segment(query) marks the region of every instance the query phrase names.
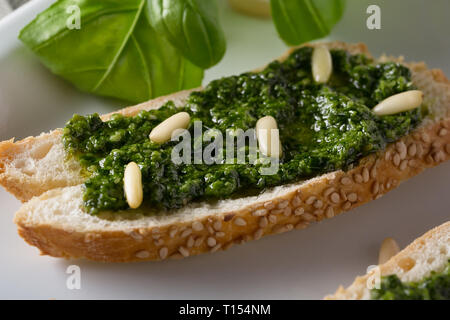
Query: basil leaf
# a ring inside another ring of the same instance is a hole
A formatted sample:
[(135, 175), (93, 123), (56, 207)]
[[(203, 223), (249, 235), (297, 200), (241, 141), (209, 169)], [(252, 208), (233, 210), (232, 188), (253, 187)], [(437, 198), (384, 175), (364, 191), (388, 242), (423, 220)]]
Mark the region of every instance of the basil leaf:
[(343, 14), (345, 6), (345, 0), (271, 0), (271, 7), (273, 19), (278, 32), (283, 41), (290, 45), (296, 45), (327, 36), (333, 27), (341, 18)]
[(206, 69), (218, 63), (222, 58), (226, 49), (226, 44), (224, 35), (218, 21), (218, 12), (216, 0), (149, 0), (148, 11), (152, 25), (156, 30), (170, 41), (172, 45), (178, 48), (184, 55), (187, 58), (196, 65)]
[[(54, 73), (68, 80), (81, 90), (105, 96), (113, 97), (137, 103), (162, 95), (200, 85), (203, 75), (203, 70), (184, 58), (181, 52), (173, 46), (153, 29), (145, 13), (147, 9), (147, 0), (59, 0), (39, 15), (21, 31), (19, 37), (22, 42), (38, 55), (44, 65)], [(66, 8), (75, 4), (80, 8), (81, 20), (81, 29), (68, 29), (65, 24), (71, 15), (66, 12)]]

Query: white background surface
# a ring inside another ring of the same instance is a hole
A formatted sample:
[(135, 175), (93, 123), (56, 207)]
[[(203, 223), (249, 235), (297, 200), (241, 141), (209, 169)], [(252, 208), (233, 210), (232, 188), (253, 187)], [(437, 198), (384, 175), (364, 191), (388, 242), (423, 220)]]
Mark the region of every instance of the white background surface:
[[(429, 229), (449, 219), (450, 162), (420, 175), (378, 200), (336, 218), (314, 225), (308, 229), (270, 237), (214, 254), (158, 263), (106, 264), (83, 261), (69, 261), (39, 256), (36, 249), (27, 245), (17, 234), (12, 218), (21, 203), (0, 188), (0, 298), (79, 299), (83, 298), (210, 299), (319, 299), (335, 290), (339, 284), (348, 285), (356, 275), (365, 273), (367, 266), (376, 263), (379, 244), (387, 236), (394, 236), (402, 247)], [(123, 106), (118, 102), (82, 94), (44, 69), (33, 55), (17, 41), (18, 32), (39, 12), (50, 4), (52, 0), (34, 0), (0, 21), (0, 141), (14, 137), (20, 138), (63, 126), (73, 113), (107, 112)], [(450, 4), (449, 0), (411, 0), (377, 1), (348, 0), (348, 7), (344, 18), (329, 38), (351, 42), (365, 41), (375, 56), (385, 52), (395, 55), (403, 54), (408, 60), (425, 60), (432, 67), (440, 67), (450, 76), (450, 42), (448, 37)], [(234, 74), (260, 66), (283, 53), (285, 46), (278, 38), (270, 21), (247, 18), (234, 13), (223, 2), (221, 8), (222, 24), (227, 34), (228, 50), (221, 63), (207, 72), (205, 82), (224, 75)], [(371, 31), (366, 28), (366, 9), (369, 4), (379, 4), (382, 10), (382, 30)], [(80, 265), (82, 275), (82, 289), (70, 291), (66, 287), (66, 268), (72, 264)]]

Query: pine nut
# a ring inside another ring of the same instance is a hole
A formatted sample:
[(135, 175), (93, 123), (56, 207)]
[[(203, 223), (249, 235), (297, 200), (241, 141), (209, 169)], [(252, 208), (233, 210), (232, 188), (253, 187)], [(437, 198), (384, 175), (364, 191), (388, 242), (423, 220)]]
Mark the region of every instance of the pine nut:
[(124, 177), (124, 190), (126, 198), (130, 208), (138, 208), (141, 204), (143, 200), (143, 195), (142, 178), (141, 171), (138, 165), (134, 162), (130, 162), (125, 168)]
[(399, 247), (396, 241), (392, 238), (387, 238), (385, 239), (384, 239), (381, 245), (379, 253), (379, 265), (383, 264), (386, 262), (400, 251)]
[(320, 46), (314, 49), (312, 56), (312, 71), (314, 80), (318, 83), (326, 83), (329, 79), (332, 73), (332, 59), (331, 55), (329, 51), (326, 47)]
[(418, 107), (422, 104), (423, 100), (423, 95), (422, 91), (418, 90), (411, 90), (391, 96), (381, 102), (372, 109), (374, 113), (381, 116), (386, 115), (390, 115), (414, 109)]
[(174, 131), (178, 129), (185, 129), (188, 127), (190, 120), (190, 115), (186, 112), (180, 112), (168, 118), (155, 127), (151, 132), (149, 136), (150, 140), (156, 143), (162, 143), (166, 142), (170, 140)]
[(259, 148), (261, 152), (265, 155), (269, 157), (279, 158), (282, 154), (282, 150), (281, 143), (279, 137), (279, 132), (276, 120), (271, 116), (266, 116), (259, 119), (256, 124), (256, 133), (258, 141)]

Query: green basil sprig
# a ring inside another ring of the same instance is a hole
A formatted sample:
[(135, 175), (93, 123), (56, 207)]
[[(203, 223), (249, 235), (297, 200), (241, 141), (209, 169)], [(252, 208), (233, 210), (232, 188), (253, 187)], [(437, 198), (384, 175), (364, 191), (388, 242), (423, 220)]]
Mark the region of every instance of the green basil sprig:
[(271, 0), (271, 6), (273, 21), (281, 38), (289, 45), (296, 45), (327, 36), (333, 27), (341, 18), (343, 14), (345, 6), (345, 0)]
[[(22, 30), (19, 36), (20, 40), (33, 51), (52, 72), (68, 80), (81, 90), (100, 95), (113, 97), (134, 102), (140, 102), (176, 91), (200, 86), (203, 76), (204, 70), (218, 63), (223, 57), (226, 47), (224, 35), (218, 21), (217, 0), (59, 0), (40, 14)], [(346, 0), (271, 0), (272, 16), (280, 37), (289, 45), (295, 45), (326, 36), (342, 16)], [(81, 29), (69, 29), (66, 24), (71, 15), (66, 9), (75, 5), (79, 8)]]
[(224, 34), (219, 25), (217, 2), (213, 0), (150, 0), (148, 5), (150, 20), (151, 24), (159, 33), (163, 35), (191, 61), (198, 66), (206, 69), (218, 63), (222, 58), (225, 52), (226, 46)]
[[(40, 14), (22, 30), (19, 36), (20, 40), (36, 53), (44, 64), (54, 73), (66, 79), (83, 91), (118, 98), (132, 102), (140, 102), (179, 90), (199, 86), (203, 77), (203, 68), (196, 66), (191, 62), (163, 36), (162, 36), (151, 26), (147, 12), (148, 8), (148, 0), (59, 0)], [(65, 11), (71, 5), (76, 5), (80, 8), (81, 20), (80, 29), (68, 29), (66, 23), (70, 15)]]

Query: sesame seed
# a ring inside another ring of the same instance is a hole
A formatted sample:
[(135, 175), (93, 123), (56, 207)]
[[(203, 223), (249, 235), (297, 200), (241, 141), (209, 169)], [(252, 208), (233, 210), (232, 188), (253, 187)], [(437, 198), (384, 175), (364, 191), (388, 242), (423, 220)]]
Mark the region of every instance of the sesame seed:
[(165, 259), (167, 257), (168, 253), (168, 248), (166, 247), (164, 247), (159, 250), (159, 255), (160, 259)]
[(445, 160), (445, 155), (443, 151), (439, 150), (440, 151), (435, 152), (434, 157), (435, 162), (440, 162)]
[(220, 232), (216, 232), (215, 236), (218, 238), (221, 238), (225, 236), (225, 232), (219, 231)]
[(346, 210), (350, 209), (351, 205), (352, 205), (351, 202), (347, 201), (348, 202), (345, 202), (342, 208), (344, 209), (342, 210)]
[(356, 183), (361, 183), (363, 182), (363, 178), (361, 174), (355, 173), (354, 175), (354, 179)]
[(145, 259), (150, 257), (150, 253), (149, 252), (145, 250), (141, 250), (141, 251), (136, 252), (136, 254), (135, 254), (137, 258), (141, 259)]
[(408, 162), (408, 160), (404, 159), (406, 160), (402, 160), (402, 162), (400, 164), (399, 168), (402, 172), (403, 171), (407, 168)]
[(220, 231), (222, 227), (222, 222), (219, 220), (218, 220), (214, 222), (213, 227), (216, 231)]
[(207, 225), (207, 229), (210, 234), (214, 234), (215, 232), (212, 226), (211, 225)]
[(234, 218), (234, 224), (238, 226), (246, 226), (247, 224), (247, 223), (243, 218), (239, 217), (238, 216), (235, 220)]
[(267, 210), (265, 209), (259, 209), (255, 211), (254, 211), (252, 215), (255, 216), (263, 216), (267, 214)]
[(443, 136), (444, 136), (448, 134), (448, 130), (444, 128), (441, 128), (439, 131), (438, 135), (442, 137)]
[(385, 159), (386, 161), (390, 161), (392, 153), (392, 150), (390, 149), (386, 151), (385, 155)]
[(261, 228), (265, 228), (268, 224), (268, 219), (265, 217), (261, 217), (259, 221), (259, 225)]
[(197, 238), (194, 243), (194, 246), (197, 247), (201, 246), (201, 245), (203, 242), (205, 238), (206, 237), (199, 237), (201, 238)]
[(172, 228), (169, 233), (170, 238), (174, 238), (178, 231), (178, 229), (176, 228)]
[(187, 241), (186, 245), (188, 248), (192, 248), (195, 242), (194, 237), (192, 236), (190, 236)]
[(302, 202), (300, 197), (299, 196), (295, 196), (292, 201), (293, 208), (294, 206), (295, 208), (301, 205)]
[(440, 149), (441, 147), (441, 142), (437, 140), (432, 143), (432, 147), (436, 149)]
[(417, 147), (415, 143), (411, 143), (408, 148), (408, 154), (410, 157), (414, 157), (417, 153)]
[(430, 141), (430, 137), (426, 132), (422, 132), (422, 136), (421, 137), (423, 142), (428, 143), (430, 143), (431, 139)]
[(318, 200), (315, 201), (313, 205), (314, 207), (314, 208), (318, 209), (322, 208), (323, 204), (323, 203), (322, 201), (318, 199)]
[(339, 203), (340, 200), (341, 202), (341, 195), (340, 197), (339, 193), (335, 192), (333, 192), (330, 197), (331, 201), (331, 202), (335, 203)]
[(204, 229), (203, 223), (199, 221), (196, 221), (192, 223), (192, 229), (196, 231), (200, 231)]
[(329, 196), (329, 195), (335, 191), (335, 188), (333, 187), (329, 187), (331, 188), (327, 188), (324, 192), (323, 195), (325, 198)]
[(348, 177), (343, 177), (340, 182), (342, 183), (340, 184), (347, 185), (351, 184), (351, 179)]
[(272, 209), (271, 214), (277, 215), (282, 213), (283, 212), (285, 211), (282, 209), (275, 209), (277, 210), (273, 210)]
[(422, 144), (417, 144), (417, 157), (421, 158), (423, 156), (424, 150)]
[(302, 229), (305, 229), (308, 225), (308, 223), (306, 222), (299, 222), (299, 223), (295, 225), (295, 229), (300, 229), (298, 230)]
[(399, 166), (401, 159), (398, 153), (396, 153), (393, 158), (393, 164), (397, 167)]
[(269, 222), (274, 223), (276, 223), (277, 219), (277, 218), (276, 216), (271, 214), (268, 218)]
[(306, 201), (305, 203), (308, 205), (311, 205), (316, 199), (316, 197), (314, 196), (310, 196)]
[(211, 249), (210, 252), (212, 253), (217, 251), (221, 248), (222, 244), (218, 243), (220, 244), (218, 244)]
[(257, 240), (261, 238), (264, 232), (264, 230), (260, 228), (260, 229), (257, 230), (254, 234), (254, 239)]
[(138, 241), (139, 241), (143, 240), (143, 236), (140, 234), (134, 231), (130, 231), (132, 232), (129, 232), (129, 235), (134, 239)]
[(375, 181), (372, 186), (372, 192), (373, 194), (377, 194), (379, 191), (379, 182), (377, 181)]
[(213, 247), (215, 246), (217, 242), (215, 238), (211, 237), (208, 237), (207, 242), (207, 243), (209, 247)]
[(413, 159), (412, 159), (408, 161), (408, 165), (413, 168), (417, 168), (419, 166), (417, 161)]
[(315, 219), (315, 217), (310, 213), (307, 212), (302, 215), (302, 216), (304, 220), (309, 221), (314, 221)]
[(376, 179), (377, 174), (377, 170), (378, 160), (373, 166), (370, 172), (370, 176), (372, 179)]
[(279, 210), (280, 209), (284, 209), (285, 208), (289, 205), (289, 201), (287, 200), (283, 200), (285, 201), (281, 201), (278, 205)]
[(292, 213), (292, 209), (289, 207), (288, 207), (284, 209), (284, 215), (287, 217), (291, 215)]
[(189, 255), (189, 250), (182, 246), (180, 246), (178, 250), (181, 254), (184, 257), (188, 257)]
[(347, 197), (348, 201), (352, 202), (356, 202), (358, 198), (358, 197), (356, 193), (351, 193), (347, 195)]
[(424, 143), (428, 143), (430, 142), (430, 138), (428, 134), (425, 132), (423, 132), (421, 136), (422, 140)]
[(375, 196), (375, 200), (376, 200), (382, 197), (383, 195), (384, 194), (379, 194)]
[(334, 211), (333, 207), (330, 206), (326, 209), (325, 214), (327, 218), (332, 218), (334, 215)]
[(286, 224), (286, 226), (285, 226), (288, 232), (289, 231), (293, 230), (294, 227), (293, 224)]
[(369, 181), (369, 171), (365, 166), (362, 171), (363, 182), (365, 183)]
[(300, 207), (298, 208), (294, 211), (294, 215), (296, 216), (300, 216), (300, 215), (304, 214), (305, 210), (304, 212), (304, 208)]
[(181, 237), (182, 238), (184, 238), (190, 235), (191, 235), (192, 231), (192, 229), (190, 228), (185, 229), (183, 232), (182, 230)]
[(400, 141), (396, 143), (396, 150), (397, 150), (399, 155), (402, 161), (406, 156), (407, 152), (407, 149), (405, 143), (402, 141)]
[(273, 202), (271, 201), (264, 203), (264, 207), (268, 210), (270, 210), (274, 208), (275, 208), (275, 206)]

